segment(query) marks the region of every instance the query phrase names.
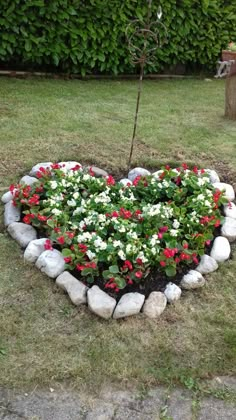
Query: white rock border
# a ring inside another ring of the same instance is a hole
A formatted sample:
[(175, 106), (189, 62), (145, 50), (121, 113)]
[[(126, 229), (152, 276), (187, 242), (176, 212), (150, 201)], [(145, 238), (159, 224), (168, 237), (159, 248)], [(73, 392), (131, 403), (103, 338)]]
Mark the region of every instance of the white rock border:
[[(66, 292), (74, 305), (86, 304), (91, 312), (104, 319), (118, 319), (137, 314), (141, 312), (150, 318), (155, 319), (161, 315), (168, 303), (172, 304), (179, 300), (182, 293), (181, 289), (192, 290), (204, 286), (206, 281), (202, 274), (208, 274), (218, 269), (218, 264), (228, 260), (231, 253), (230, 243), (236, 239), (235, 233), (236, 221), (236, 207), (233, 201), (236, 195), (231, 184), (221, 183), (218, 175), (214, 170), (206, 169), (210, 181), (215, 187), (225, 191), (225, 196), (229, 201), (229, 205), (224, 206), (225, 221), (221, 228), (221, 236), (215, 238), (210, 255), (203, 255), (199, 264), (195, 270), (191, 270), (183, 276), (179, 286), (170, 281), (163, 292), (152, 291), (146, 300), (143, 294), (133, 292), (124, 294), (118, 302), (108, 294), (95, 285), (89, 288), (65, 270), (64, 259), (61, 252), (55, 249), (51, 250), (45, 250), (44, 245), (48, 238), (36, 239), (36, 229), (20, 221), (20, 210), (12, 205), (12, 198), (13, 194), (9, 191), (3, 194), (1, 201), (5, 205), (4, 218), (4, 223), (10, 236), (17, 241), (22, 248), (26, 248), (24, 252), (25, 262), (32, 263), (50, 278), (56, 279), (56, 284)], [(42, 167), (46, 169), (50, 167), (51, 162), (43, 162), (35, 165), (28, 174), (21, 178), (20, 182), (30, 186), (37, 181), (37, 171)], [(137, 167), (130, 171), (127, 178), (120, 180), (121, 185), (125, 186), (133, 181), (136, 176), (144, 176), (152, 174), (144, 168)], [(81, 164), (74, 161), (58, 162), (68, 169)], [(92, 167), (96, 176), (107, 176), (107, 172), (100, 168)], [(153, 177), (158, 177), (162, 170), (153, 173)]]

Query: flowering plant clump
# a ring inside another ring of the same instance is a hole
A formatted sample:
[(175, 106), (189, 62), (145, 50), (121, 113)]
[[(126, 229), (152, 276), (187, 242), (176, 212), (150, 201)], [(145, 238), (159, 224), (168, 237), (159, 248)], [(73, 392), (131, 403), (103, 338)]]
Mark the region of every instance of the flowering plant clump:
[(230, 42), (228, 45), (227, 50), (232, 52), (236, 52), (236, 43), (234, 42)]
[(215, 190), (209, 180), (209, 175), (196, 167), (190, 171), (185, 163), (180, 168), (172, 169), (168, 166), (152, 175), (144, 177), (140, 176), (125, 186), (110, 175), (103, 178), (96, 178), (91, 170), (85, 171), (78, 165), (69, 170), (58, 164), (53, 164), (50, 169), (40, 168), (37, 175), (39, 180), (31, 186), (21, 185), (13, 185), (9, 188), (13, 193), (13, 202), (15, 206), (22, 206), (24, 216), (22, 221), (40, 229), (48, 238), (44, 248), (49, 249), (56, 245), (60, 247), (68, 270), (77, 270), (87, 283), (92, 283), (98, 278), (102, 279), (105, 288), (117, 292), (128, 285), (143, 282), (153, 268), (157, 268), (168, 277), (174, 277), (185, 265), (198, 264), (199, 258), (214, 237), (215, 230), (223, 220), (219, 207), (226, 202), (219, 190)]

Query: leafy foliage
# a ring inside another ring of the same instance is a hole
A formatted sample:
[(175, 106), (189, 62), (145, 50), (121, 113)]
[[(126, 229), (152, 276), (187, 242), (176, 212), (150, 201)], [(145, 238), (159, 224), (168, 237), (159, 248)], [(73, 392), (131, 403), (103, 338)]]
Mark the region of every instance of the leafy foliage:
[[(135, 71), (129, 60), (129, 55), (125, 38), (125, 29), (130, 20), (136, 18), (143, 19), (146, 14), (147, 2), (140, 0), (113, 1), (97, 0), (6, 0), (1, 2), (0, 25), (0, 62), (7, 63), (22, 64), (26, 67), (51, 68), (83, 74), (90, 73), (111, 73), (115, 74)], [(156, 10), (160, 3), (163, 9), (163, 22), (166, 26), (168, 31), (168, 39), (163, 49), (158, 50), (154, 64), (147, 66), (147, 71), (159, 71), (166, 66), (174, 65), (178, 63), (204, 65), (205, 68), (214, 68), (221, 50), (226, 47), (236, 31), (236, 15), (234, 2), (223, 0), (153, 0), (153, 18), (156, 19)]]
[(42, 167), (37, 174), (39, 181), (32, 186), (22, 185), (12, 185), (10, 189), (14, 196), (13, 203), (21, 208), (25, 215), (22, 221), (36, 227), (48, 237), (45, 248), (51, 250), (54, 243), (61, 248), (68, 270), (78, 270), (87, 283), (93, 283), (96, 278), (102, 278), (105, 286), (117, 292), (125, 287), (144, 280), (153, 268), (157, 268), (168, 277), (174, 277), (183, 266), (199, 262), (198, 257), (205, 253), (205, 246), (209, 246), (214, 237), (215, 228), (220, 226), (223, 219), (220, 210), (221, 205), (227, 202), (220, 191), (215, 191), (209, 180), (209, 175), (196, 167), (191, 172), (186, 164), (172, 170), (168, 165), (162, 170), (145, 177), (137, 176), (132, 183), (128, 182), (126, 186), (122, 183), (116, 182), (111, 175), (100, 179), (94, 177), (93, 172), (84, 170), (79, 164), (69, 169), (57, 163), (46, 169)]

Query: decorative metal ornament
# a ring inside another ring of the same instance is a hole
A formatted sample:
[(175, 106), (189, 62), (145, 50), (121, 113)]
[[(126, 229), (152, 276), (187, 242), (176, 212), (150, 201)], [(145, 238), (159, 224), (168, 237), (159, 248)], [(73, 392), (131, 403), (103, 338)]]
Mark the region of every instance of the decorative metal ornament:
[(131, 58), (131, 62), (135, 65), (140, 64), (140, 71), (135, 115), (134, 120), (133, 134), (132, 137), (130, 153), (128, 163), (128, 172), (130, 169), (136, 132), (140, 99), (142, 88), (142, 84), (144, 72), (144, 67), (146, 63), (151, 64), (157, 50), (161, 46), (160, 27), (166, 35), (167, 31), (165, 25), (160, 20), (162, 16), (162, 11), (161, 6), (158, 7), (157, 16), (157, 20), (151, 22), (151, 12), (152, 0), (148, 0), (148, 9), (146, 22), (139, 19), (136, 19), (128, 24), (126, 31), (126, 37), (128, 42), (128, 46)]

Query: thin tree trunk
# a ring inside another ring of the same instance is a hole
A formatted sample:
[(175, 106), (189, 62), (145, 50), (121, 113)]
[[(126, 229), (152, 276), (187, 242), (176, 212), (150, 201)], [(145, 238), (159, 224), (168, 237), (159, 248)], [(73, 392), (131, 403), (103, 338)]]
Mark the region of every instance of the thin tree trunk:
[(234, 76), (229, 76), (226, 80), (225, 99), (225, 116), (231, 119), (236, 120), (236, 74), (232, 75)]

